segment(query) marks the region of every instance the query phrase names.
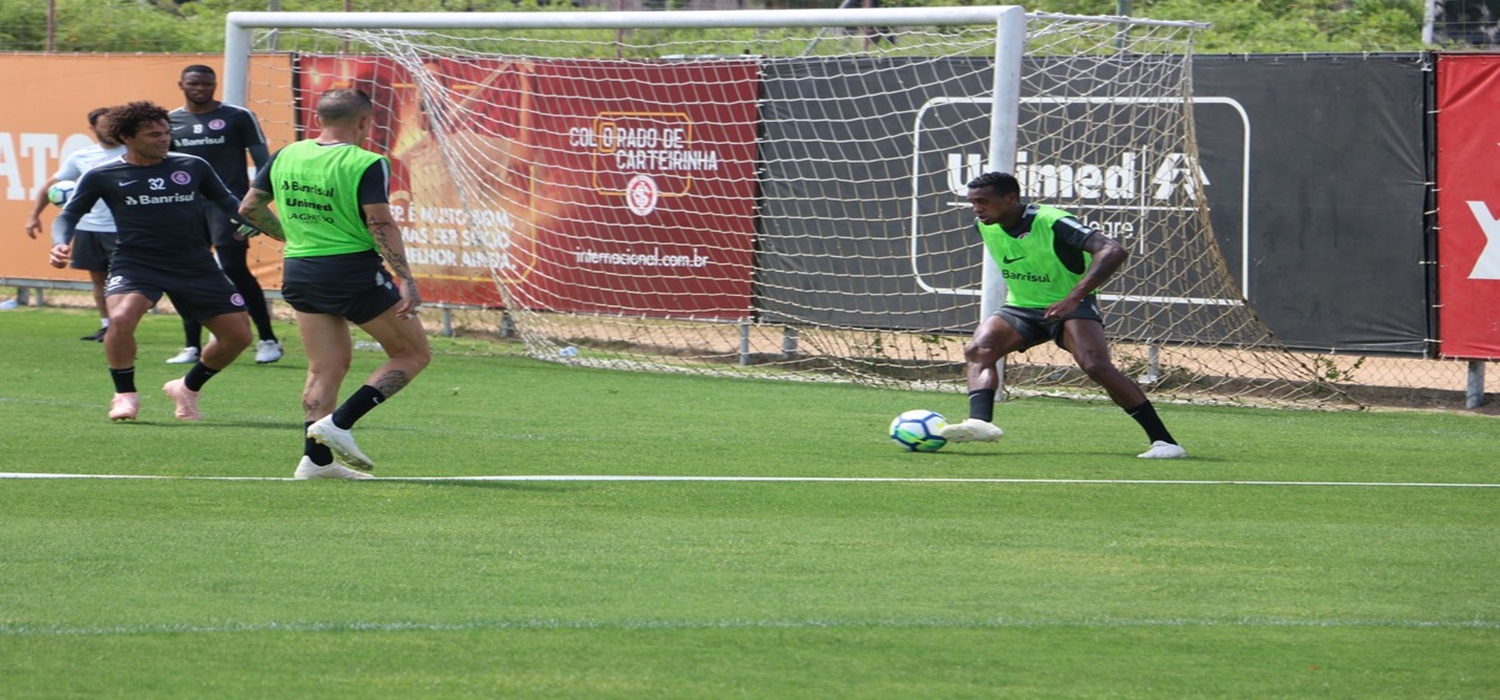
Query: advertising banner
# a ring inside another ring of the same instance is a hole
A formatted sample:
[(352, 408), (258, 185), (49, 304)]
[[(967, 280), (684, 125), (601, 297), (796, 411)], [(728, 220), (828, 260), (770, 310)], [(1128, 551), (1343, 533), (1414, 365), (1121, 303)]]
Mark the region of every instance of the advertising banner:
[[(64, 55), (0, 54), (0, 93), (9, 97), (0, 100), (0, 228), (0, 278), (87, 282), (88, 276), (83, 271), (51, 268), (46, 259), (51, 246), (50, 227), (59, 209), (49, 205), (42, 212), (43, 233), (33, 240), (24, 235), (25, 221), (33, 209), (37, 192), (70, 153), (95, 142), (85, 115), (93, 109), (147, 99), (169, 110), (184, 105), (184, 97), (177, 85), (183, 67), (201, 63), (221, 70), (223, 55), (171, 54), (137, 55), (87, 54)], [(280, 244), (258, 239), (252, 241), (249, 263), (263, 286), (269, 289), (280, 288)], [(257, 114), (273, 150), (291, 138), (291, 115), (286, 108), (264, 103), (246, 105)], [(284, 56), (257, 56), (251, 63), (252, 78), (273, 72), (286, 74), (288, 59)]]
[(861, 58), (769, 62), (764, 70), (761, 150), (765, 173), (755, 299), (764, 321), (812, 322), (856, 327), (959, 332), (977, 323), (982, 248), (961, 185), (955, 196), (952, 181), (965, 181), (969, 162), (981, 163), (988, 151), (989, 112), (987, 96), (992, 89), (992, 62), (985, 59), (891, 60), (870, 64)]
[(1500, 78), (1500, 55), (1446, 55), (1439, 56), (1437, 68), (1437, 167), (1439, 339), (1441, 356), (1448, 358), (1500, 360), (1500, 165)]
[[(757, 70), (753, 62), (657, 63), (575, 60), (434, 60), (420, 82), (389, 59), (302, 57), (303, 124), (311, 129), (313, 97), (330, 87), (355, 86), (371, 92), (380, 114), (372, 148), (393, 160), (392, 206), (403, 228), (408, 255), (431, 300), (571, 312), (726, 319), (740, 319), (748, 312), (754, 231)], [(705, 84), (715, 86), (711, 100), (693, 92)], [(502, 301), (495, 283), (505, 284), (511, 298)]]
[[(1398, 354), (1428, 353), (1428, 284), (1423, 220), (1426, 194), (1425, 59), (1422, 53), (1384, 56), (1198, 57), (1194, 64), (1193, 104), (1200, 172), (1219, 249), (1238, 287), (1281, 340), (1293, 348)], [(979, 249), (964, 195), (967, 180), (981, 172), (988, 154), (989, 104), (988, 63), (974, 59), (950, 59), (974, 70), (945, 67), (941, 74), (969, 77), (941, 80), (930, 66), (914, 65), (882, 72), (881, 99), (880, 111), (853, 122), (818, 120), (825, 102), (857, 91), (852, 82), (872, 80), (833, 61), (807, 65), (773, 65), (767, 69), (763, 151), (767, 169), (757, 302), (768, 314), (846, 325), (964, 331), (978, 322)], [(1128, 246), (1134, 257), (1166, 268), (1174, 250), (1154, 233), (1184, 214), (1159, 205), (1171, 188), (1187, 186), (1184, 154), (1146, 152), (1131, 123), (1110, 127), (1111, 157), (1090, 159), (1065, 140), (1041, 143), (1020, 138), (1017, 170), (1031, 198), (1065, 208)], [(1019, 108), (1023, 123), (1044, 108), (1080, 123), (1086, 104), (1056, 104), (1023, 92)], [(1130, 298), (1111, 301), (1111, 331), (1119, 336), (1160, 331), (1138, 327)], [(1070, 70), (1065, 58), (1028, 61), (1029, 80), (1065, 79)], [(856, 166), (878, 160), (911, 170), (885, 181), (870, 180)], [(838, 157), (800, 158), (797, 149), (810, 144), (838, 144)], [(1182, 298), (1181, 280), (1141, 288), (1148, 295)], [(835, 206), (860, 201), (858, 238)]]
[(1284, 344), (1300, 350), (1422, 355), (1429, 352), (1428, 270), (1424, 218), (1429, 177), (1425, 158), (1427, 58), (1422, 54), (1204, 57), (1195, 58), (1193, 84), (1201, 158), (1211, 183), (1207, 188), (1212, 221), (1231, 270), (1248, 290), (1253, 306)]

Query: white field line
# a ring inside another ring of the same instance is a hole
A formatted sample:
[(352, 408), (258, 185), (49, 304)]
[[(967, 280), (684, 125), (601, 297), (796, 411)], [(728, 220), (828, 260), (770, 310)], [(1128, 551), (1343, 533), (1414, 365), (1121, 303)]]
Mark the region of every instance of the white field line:
[[(376, 481), (413, 482), (485, 481), (508, 482), (735, 482), (832, 483), (1045, 484), (1152, 485), (1354, 487), (1500, 489), (1500, 483), (1370, 482), (1306, 481), (1100, 479), (892, 477), (791, 477), (652, 475), (495, 475), (483, 476), (382, 477)], [(83, 474), (0, 472), (0, 479), (112, 479), (252, 481), (295, 481), (288, 477), (188, 476)]]
[(1409, 629), (1500, 630), (1500, 621), (1484, 619), (1450, 620), (1310, 619), (1242, 617), (1238, 618), (1167, 618), (1163, 619), (1085, 618), (1074, 620), (972, 619), (851, 620), (829, 619), (706, 620), (632, 619), (604, 621), (548, 619), (487, 620), (449, 623), (407, 621), (363, 622), (280, 622), (234, 623), (215, 625), (157, 624), (85, 626), (0, 624), (0, 637), (99, 636), (161, 634), (229, 634), (266, 632), (291, 633), (354, 632), (440, 632), (502, 630), (632, 630), (881, 629), (917, 630), (926, 629), (1120, 629), (1143, 628), (1298, 628), (1331, 629), (1372, 628)]

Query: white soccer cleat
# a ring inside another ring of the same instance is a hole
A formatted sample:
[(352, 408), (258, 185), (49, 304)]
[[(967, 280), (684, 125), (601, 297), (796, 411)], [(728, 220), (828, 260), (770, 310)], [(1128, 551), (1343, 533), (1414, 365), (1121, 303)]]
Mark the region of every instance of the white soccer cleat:
[(255, 362), (258, 364), (274, 363), (283, 357), (284, 353), (282, 348), (278, 341), (269, 339), (256, 342)]
[(941, 436), (947, 440), (955, 443), (970, 442), (993, 442), (998, 440), (1005, 434), (1002, 429), (990, 422), (969, 418), (960, 423), (950, 424), (940, 431)]
[(339, 428), (335, 425), (330, 415), (313, 423), (307, 430), (307, 436), (330, 449), (338, 461), (349, 467), (367, 472), (375, 470), (375, 464), (357, 446), (350, 431)]
[(1150, 447), (1146, 452), (1137, 455), (1138, 458), (1147, 459), (1171, 459), (1186, 458), (1188, 455), (1184, 448), (1178, 445), (1159, 440), (1153, 442)]
[(199, 360), (200, 351), (198, 347), (185, 347), (177, 354), (165, 361), (169, 364), (192, 364)]
[(335, 462), (322, 466), (315, 464), (308, 456), (303, 456), (296, 469), (293, 478), (298, 480), (329, 479), (362, 480), (375, 479), (374, 475), (345, 467)]
[(137, 392), (127, 392), (125, 393), (116, 393), (113, 397), (108, 415), (111, 421), (136, 420), (139, 408), (139, 396)]

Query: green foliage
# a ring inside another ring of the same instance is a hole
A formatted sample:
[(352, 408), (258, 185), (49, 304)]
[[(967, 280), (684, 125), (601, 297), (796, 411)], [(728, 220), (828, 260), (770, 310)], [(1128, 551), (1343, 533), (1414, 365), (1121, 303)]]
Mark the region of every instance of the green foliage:
[(1258, 2), (1205, 2), (1201, 0), (1157, 0), (1137, 9), (1137, 14), (1158, 19), (1191, 20), (1211, 23), (1213, 27), (1202, 35), (1197, 48), (1198, 53), (1249, 53), (1391, 51), (1421, 49), (1422, 3), (1410, 0), (1357, 0), (1353, 2), (1333, 2), (1313, 0), (1262, 0)]
[[(1423, 0), (1137, 0), (1130, 5), (1135, 16), (1157, 19), (1205, 21), (1213, 25), (1198, 42), (1198, 53), (1331, 52), (1421, 50)], [(58, 0), (56, 51), (170, 52), (215, 52), (222, 49), (224, 15), (231, 11), (265, 11), (273, 4), (263, 0), (196, 0), (179, 6), (168, 0)], [(281, 0), (283, 11), (457, 11), (572, 11), (571, 3), (548, 0)], [(46, 47), (46, 3), (35, 0), (0, 0), (0, 51), (40, 51)], [(1113, 0), (1042, 0), (1024, 4), (1029, 11), (1092, 15), (1117, 15), (1120, 5)], [(937, 6), (953, 4), (975, 4), (974, 0), (885, 0), (884, 6)], [(615, 56), (604, 33), (602, 43), (581, 49), (584, 56)], [(760, 55), (777, 55), (777, 43), (769, 36)], [(831, 0), (801, 6), (836, 6)], [(608, 10), (612, 4), (590, 4), (595, 10)]]

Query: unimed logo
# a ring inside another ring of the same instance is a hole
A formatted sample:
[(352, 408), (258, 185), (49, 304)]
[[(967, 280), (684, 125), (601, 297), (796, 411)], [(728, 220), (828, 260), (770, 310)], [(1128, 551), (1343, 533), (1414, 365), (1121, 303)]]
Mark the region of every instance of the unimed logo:
[[(1184, 229), (1207, 206), (1222, 247), (1233, 256), (1227, 262), (1240, 268), (1241, 293), (1249, 296), (1249, 172), (1251, 124), (1243, 107), (1231, 97), (1193, 97), (1198, 141), (1209, 148), (1191, 154), (1176, 140), (1164, 138), (1154, 145), (1134, 140), (1129, 129), (1069, 130), (1066, 135), (1045, 137), (1021, 132), (1012, 170), (1021, 187), (1023, 199), (1049, 204), (1073, 213), (1086, 224), (1118, 240), (1136, 255), (1164, 255), (1162, 232)], [(923, 104), (912, 123), (910, 230), (913, 272), (921, 288), (939, 293), (972, 294), (972, 281), (927, 260), (923, 252), (950, 250), (954, 245), (943, 237), (963, 235), (973, 225), (966, 184), (988, 169), (991, 107), (986, 97), (933, 97)], [(1021, 123), (1032, 123), (1036, 113), (1058, 114), (1074, 107), (1065, 103), (1022, 97)]]
[[(1157, 156), (1141, 151), (1120, 152), (1113, 162), (1106, 163), (1033, 161), (1032, 153), (1018, 151), (1015, 172), (1025, 198), (1036, 198), (1095, 201), (1102, 200), (1139, 200), (1144, 193), (1149, 199), (1160, 201), (1173, 200), (1180, 193), (1190, 199), (1198, 196), (1198, 186), (1211, 184), (1203, 168), (1186, 153), (1168, 153)], [(958, 197), (966, 197), (968, 182), (983, 172), (983, 155), (974, 153), (947, 153), (947, 180), (951, 192)]]

